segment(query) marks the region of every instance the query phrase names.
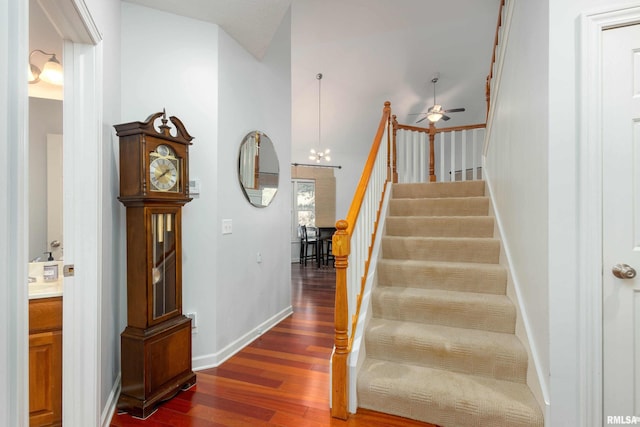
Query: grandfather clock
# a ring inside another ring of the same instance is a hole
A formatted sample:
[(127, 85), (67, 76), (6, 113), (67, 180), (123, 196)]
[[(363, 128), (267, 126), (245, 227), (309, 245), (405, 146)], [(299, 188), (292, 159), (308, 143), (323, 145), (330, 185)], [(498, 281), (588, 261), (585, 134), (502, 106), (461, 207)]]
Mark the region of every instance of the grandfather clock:
[[(121, 335), (122, 389), (117, 408), (144, 419), (152, 414), (160, 403), (194, 384), (196, 379), (191, 366), (191, 320), (182, 314), (182, 278), (181, 207), (190, 201), (188, 185), (188, 153), (192, 138), (180, 120), (173, 116), (168, 119), (164, 111), (150, 115), (144, 122), (132, 122), (114, 126), (120, 141), (120, 200), (126, 207), (127, 249), (127, 326)], [(174, 133), (168, 123), (172, 123), (175, 128)]]

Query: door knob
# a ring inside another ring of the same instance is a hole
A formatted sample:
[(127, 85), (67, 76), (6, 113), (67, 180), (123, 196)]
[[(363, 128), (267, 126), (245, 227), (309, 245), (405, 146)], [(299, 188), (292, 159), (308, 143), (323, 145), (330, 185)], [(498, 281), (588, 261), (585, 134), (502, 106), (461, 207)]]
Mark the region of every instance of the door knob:
[(615, 277), (622, 279), (633, 279), (636, 275), (636, 270), (632, 267), (626, 264), (617, 264), (612, 267), (612, 272)]

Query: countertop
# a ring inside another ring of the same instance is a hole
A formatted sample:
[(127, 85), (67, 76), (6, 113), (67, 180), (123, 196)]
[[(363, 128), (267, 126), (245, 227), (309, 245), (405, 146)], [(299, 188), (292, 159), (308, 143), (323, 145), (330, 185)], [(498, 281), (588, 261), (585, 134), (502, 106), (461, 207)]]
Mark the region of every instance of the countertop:
[[(28, 289), (29, 299), (57, 297), (62, 296), (63, 290), (63, 280), (62, 273), (63, 265), (62, 261), (48, 261), (44, 262), (33, 262), (29, 263), (28, 270), (29, 276)], [(51, 275), (47, 276), (44, 272), (45, 268), (55, 267), (55, 275)], [(47, 277), (54, 280), (45, 280), (45, 277)]]
[(63, 289), (62, 280), (55, 280), (57, 281), (44, 282), (36, 281), (28, 284), (29, 292), (29, 299), (45, 298), (56, 297), (60, 297), (63, 293)]

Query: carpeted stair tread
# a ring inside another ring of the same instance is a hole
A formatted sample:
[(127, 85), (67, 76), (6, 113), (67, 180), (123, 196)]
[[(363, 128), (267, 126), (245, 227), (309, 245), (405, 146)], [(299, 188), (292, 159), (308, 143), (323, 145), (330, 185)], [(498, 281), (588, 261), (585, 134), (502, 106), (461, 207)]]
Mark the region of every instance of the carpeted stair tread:
[(360, 407), (402, 416), (435, 424), (444, 427), (543, 427), (542, 414), (533, 395), (525, 384), (504, 381), (408, 364), (400, 364), (371, 358), (367, 358), (359, 374), (358, 387), (358, 399)]
[(494, 217), (482, 216), (390, 216), (386, 220), (386, 234), (396, 236), (450, 237), (492, 237), (494, 233)]
[(377, 318), (371, 318), (366, 339), (367, 356), (372, 358), (448, 370), (461, 373), (492, 377), (498, 379), (526, 383), (527, 354), (520, 341), (512, 334), (500, 333), (410, 322), (385, 320)]
[(364, 335), (365, 360), (358, 372), (357, 385), (358, 406), (427, 422), (443, 427), (487, 426), (496, 427), (542, 427), (544, 423), (539, 404), (527, 386), (528, 354), (515, 333), (516, 307), (506, 295), (508, 271), (500, 262), (501, 241), (494, 237), (495, 221), (489, 214), (490, 200), (485, 195), (485, 184), (482, 180), (452, 183), (394, 184), (376, 267), (376, 283), (372, 291), (370, 312)]
[(397, 287), (377, 286), (372, 293), (372, 301), (373, 317), (395, 320), (411, 321), (424, 323), (508, 333), (514, 333), (516, 315), (515, 308), (507, 296), (466, 292), (458, 292), (434, 289), (407, 288)]
[(413, 198), (392, 198), (389, 202), (389, 216), (479, 216), (488, 214), (489, 198), (484, 196), (477, 196), (475, 197), (459, 197), (437, 198), (411, 199)]
[(411, 287), (429, 289), (439, 289), (464, 292), (499, 294), (504, 295), (506, 289), (507, 273), (505, 268), (497, 264), (470, 263), (398, 259), (380, 259), (377, 265), (378, 284), (384, 286)]
[(456, 238), (401, 236), (382, 236), (382, 254), (385, 259), (405, 259), (460, 262), (485, 263), (498, 263), (500, 252), (500, 241), (493, 238), (468, 238), (454, 237)]
[(485, 196), (485, 183), (482, 181), (466, 181), (462, 182), (449, 182), (431, 183), (427, 184), (423, 183), (415, 183), (393, 184), (392, 193), (394, 198), (422, 198), (445, 197), (460, 197), (481, 196)]

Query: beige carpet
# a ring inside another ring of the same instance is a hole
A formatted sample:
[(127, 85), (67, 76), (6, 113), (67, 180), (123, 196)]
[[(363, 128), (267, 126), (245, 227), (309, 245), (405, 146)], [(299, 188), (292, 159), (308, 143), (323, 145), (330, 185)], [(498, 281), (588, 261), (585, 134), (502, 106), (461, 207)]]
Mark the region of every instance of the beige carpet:
[(470, 181), (458, 183), (394, 184), (382, 245), (382, 257), (377, 266), (377, 283), (372, 296), (373, 315), (365, 334), (367, 358), (358, 376), (358, 402), (360, 407), (416, 419), (446, 427), (469, 426), (513, 427), (518, 426), (543, 426), (542, 412), (526, 384), (527, 354), (518, 338), (514, 335), (516, 315), (515, 307), (505, 294), (507, 273), (499, 264), (500, 242), (493, 238), (494, 222), (488, 215), (489, 200), (484, 195), (484, 181)]

